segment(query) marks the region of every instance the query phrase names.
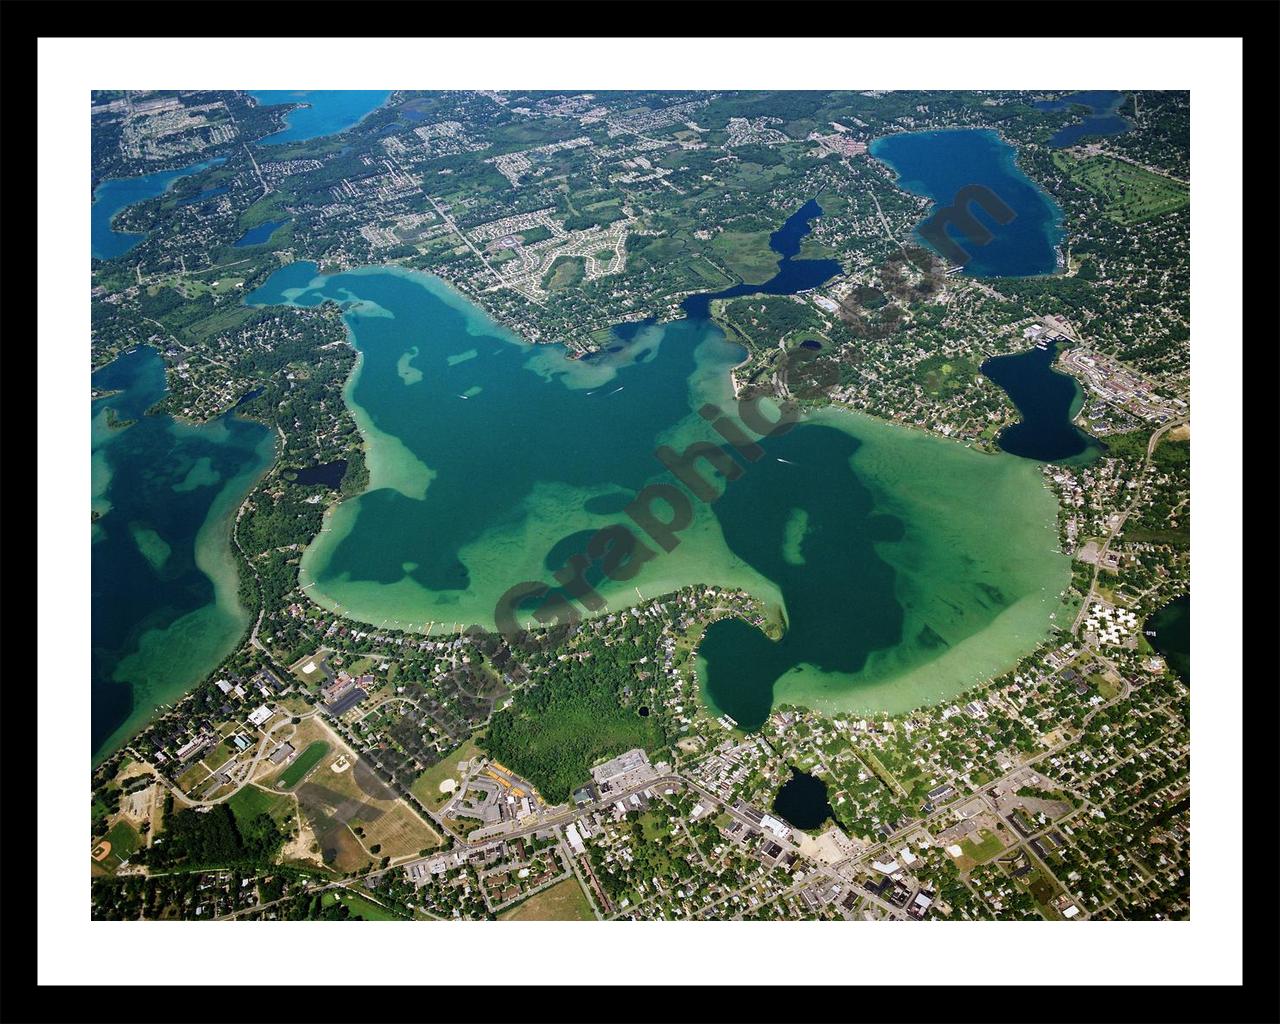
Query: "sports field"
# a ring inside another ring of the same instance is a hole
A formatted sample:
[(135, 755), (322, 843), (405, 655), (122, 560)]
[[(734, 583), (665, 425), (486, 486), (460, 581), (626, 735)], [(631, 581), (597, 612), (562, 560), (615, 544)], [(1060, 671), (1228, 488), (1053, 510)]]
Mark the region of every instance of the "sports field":
[(1000, 853), (1005, 848), (996, 834), (983, 830), (979, 833), (980, 839), (976, 842), (968, 838), (964, 839), (960, 844), (964, 854), (978, 864), (983, 863)]
[[(108, 832), (102, 844), (95, 844), (90, 856), (97, 855), (94, 859), (95, 864), (106, 871), (113, 873), (141, 846), (141, 838), (134, 828), (126, 821), (120, 819)], [(108, 848), (102, 857), (102, 845)]]
[(311, 743), (277, 778), (276, 783), (283, 788), (291, 788), (301, 779), (323, 758), (330, 748), (328, 743), (320, 739)]
[(429, 810), (436, 811), (452, 796), (452, 791), (441, 790), (440, 786), (447, 780), (452, 780), (456, 783), (460, 782), (461, 777), (457, 767), (460, 761), (469, 760), (481, 754), (472, 737), (450, 752), (435, 765), (427, 769), (412, 783), (410, 790)]

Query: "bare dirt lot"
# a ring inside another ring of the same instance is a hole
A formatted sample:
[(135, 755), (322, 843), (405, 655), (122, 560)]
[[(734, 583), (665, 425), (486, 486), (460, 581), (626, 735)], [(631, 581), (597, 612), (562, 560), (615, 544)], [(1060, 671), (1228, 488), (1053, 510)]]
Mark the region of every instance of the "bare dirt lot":
[[(377, 777), (376, 773), (343, 742), (340, 737), (316, 718), (302, 724), (317, 730), (317, 738), (325, 738), (330, 744), (330, 750), (317, 766), (295, 789), (300, 808), (319, 844), (324, 862), (340, 870), (353, 870), (384, 857), (398, 858), (441, 845), (441, 837)], [(329, 769), (345, 763), (345, 769), (336, 772)]]

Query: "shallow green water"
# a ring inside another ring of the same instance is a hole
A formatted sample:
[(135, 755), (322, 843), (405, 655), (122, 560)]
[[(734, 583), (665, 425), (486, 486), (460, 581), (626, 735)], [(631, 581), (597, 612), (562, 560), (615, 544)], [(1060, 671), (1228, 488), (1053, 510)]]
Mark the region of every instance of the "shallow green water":
[[(160, 704), (176, 700), (228, 655), (248, 624), (248, 614), (237, 600), (238, 578), (230, 546), (230, 528), (236, 507), (272, 458), (272, 433), (261, 425), (229, 416), (198, 426), (144, 413), (165, 394), (164, 365), (156, 351), (142, 346), (94, 373), (94, 385), (118, 392), (92, 403), (92, 506), (99, 517), (92, 525), (92, 620), (91, 729), (93, 757), (100, 760), (136, 732)], [(127, 426), (110, 427), (107, 422), (108, 408)]]
[[(709, 629), (700, 650), (700, 674), (708, 700), (747, 727), (760, 725), (773, 703), (790, 702), (830, 710), (899, 712), (943, 699), (1012, 664), (1043, 637), (1069, 578), (1069, 561), (1057, 551), (1054, 500), (1035, 465), (1012, 457), (986, 455), (946, 440), (849, 412), (828, 410), (770, 445), (769, 452), (789, 462), (766, 460), (729, 488), (717, 508), (729, 546), (781, 588), (788, 630), (776, 644), (740, 620), (721, 620)], [(805, 511), (806, 529), (797, 551), (792, 537), (796, 506)]]
[[(559, 346), (525, 346), (436, 279), (395, 269), (369, 269), (322, 279), (311, 264), (294, 264), (276, 273), (249, 302), (342, 303), (360, 360), (346, 395), (367, 442), (371, 479), (367, 493), (338, 505), (303, 558), (302, 582), (315, 601), (362, 621), (414, 629), (447, 630), (474, 623), (492, 629), (495, 603), (508, 588), (524, 580), (551, 581), (550, 571), (602, 525), (631, 522), (619, 509), (649, 482), (674, 480), (653, 451), (720, 439), (696, 412), (705, 402), (733, 411), (728, 371), (745, 354), (703, 318), (642, 328), (616, 352), (591, 361), (570, 361)], [(1070, 567), (1056, 548), (1055, 504), (1035, 465), (1012, 457), (979, 454), (952, 442), (848, 413), (826, 411), (784, 435), (762, 441), (767, 454), (726, 485), (713, 505), (688, 495), (693, 517), (672, 552), (658, 554), (625, 583), (587, 574), (611, 610), (694, 582), (746, 588), (782, 613), (789, 628), (779, 644), (744, 623), (726, 620), (711, 627), (700, 653), (707, 699), (746, 725), (758, 724), (776, 699), (832, 708), (899, 710), (959, 692), (984, 674), (1006, 668), (1045, 633)]]
[[(366, 493), (337, 507), (303, 560), (303, 582), (317, 601), (366, 621), (416, 629), (449, 629), (474, 623), (492, 629), (496, 603), (506, 589), (523, 580), (549, 580), (547, 556), (565, 537), (626, 520), (608, 509), (610, 495), (632, 495), (665, 471), (653, 455), (655, 444), (708, 436), (689, 406), (694, 394), (731, 401), (727, 371), (743, 354), (704, 325), (685, 323), (644, 329), (624, 351), (594, 363), (567, 360), (561, 348), (529, 346), (507, 335), (476, 309), (429, 276), (391, 271), (361, 271), (324, 279), (308, 291), (315, 267), (295, 265), (279, 272), (249, 301), (288, 298), (308, 306), (329, 297), (352, 304), (346, 315), (361, 357), (346, 394), (369, 445), (370, 487)], [(681, 586), (704, 578), (768, 591), (768, 583), (727, 550), (709, 508), (701, 505), (676, 554), (653, 560), (635, 581), (603, 585), (600, 592), (615, 606)]]

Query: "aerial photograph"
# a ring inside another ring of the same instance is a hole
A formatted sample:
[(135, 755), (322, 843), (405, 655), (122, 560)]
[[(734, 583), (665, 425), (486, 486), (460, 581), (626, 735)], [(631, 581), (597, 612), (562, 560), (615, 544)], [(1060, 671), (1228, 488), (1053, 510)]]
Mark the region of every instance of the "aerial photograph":
[(1120, 65), (1094, 89), (922, 91), (402, 90), (82, 91), (90, 156), (91, 254), (91, 681), (91, 750), (67, 742), (58, 758), (89, 758), (91, 812), (86, 917), (94, 921), (418, 921), (706, 921), (975, 922), (1190, 921), (1190, 91), (1128, 90)]

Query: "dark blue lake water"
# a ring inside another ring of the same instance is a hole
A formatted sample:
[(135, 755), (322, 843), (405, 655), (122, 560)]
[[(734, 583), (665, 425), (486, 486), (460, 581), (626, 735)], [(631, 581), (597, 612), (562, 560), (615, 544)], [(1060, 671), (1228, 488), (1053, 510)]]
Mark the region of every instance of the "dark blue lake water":
[(227, 193), (230, 187), (228, 186), (206, 189), (192, 196), (182, 200), (177, 203), (178, 206), (186, 206), (201, 203), (217, 196)]
[(760, 285), (741, 284), (716, 293), (704, 293), (688, 296), (682, 304), (682, 308), (691, 319), (705, 319), (709, 317), (710, 304), (712, 300), (755, 294), (795, 294), (821, 285), (843, 271), (838, 261), (830, 259), (796, 259), (803, 239), (809, 232), (811, 222), (822, 215), (822, 210), (816, 199), (811, 199), (786, 221), (780, 229), (770, 236), (770, 247), (779, 255), (778, 272), (768, 281)]
[(1190, 683), (1190, 598), (1189, 593), (1174, 600), (1156, 612), (1145, 624), (1145, 635), (1152, 647), (1165, 657), (1168, 664), (1186, 683)]
[[(1021, 172), (1016, 163), (1016, 151), (993, 131), (981, 128), (898, 133), (873, 141), (870, 152), (898, 173), (900, 187), (935, 201), (930, 217), (938, 207), (950, 207), (960, 190), (976, 184), (990, 190), (1015, 216), (1002, 226), (975, 203), (971, 212), (991, 232), (992, 238), (982, 245), (950, 230), (951, 237), (970, 254), (963, 273), (972, 276), (1027, 276), (1053, 273), (1058, 267), (1057, 247), (1062, 237), (1061, 212), (1051, 198)], [(929, 244), (917, 228), (917, 236), (923, 244)]]
[(287, 219), (265, 222), (250, 229), (233, 243), (233, 247), (247, 247), (266, 243), (277, 229), (287, 223)]
[(103, 756), (136, 731), (158, 705), (176, 700), (228, 655), (246, 626), (247, 614), (237, 601), (238, 576), (230, 548), (230, 529), (238, 503), (272, 457), (272, 433), (261, 424), (226, 415), (204, 425), (181, 424), (168, 416), (145, 414), (165, 393), (165, 368), (156, 350), (142, 345), (92, 374), (94, 387), (117, 392), (92, 402), (92, 436), (91, 739), (94, 757)]
[(104, 181), (94, 190), (91, 211), (91, 253), (94, 258), (113, 259), (125, 254), (145, 238), (145, 233), (116, 231), (112, 227), (113, 218), (127, 207), (162, 194), (177, 180), (223, 162), (223, 158), (217, 158), (176, 170), (156, 172), (151, 174)]
[[(305, 486), (320, 484), (335, 490), (339, 488), (345, 475), (348, 463), (346, 459), (337, 459), (330, 462), (288, 471), (297, 484)], [(558, 568), (561, 563), (556, 563), (554, 568)]]
[(1055, 148), (1066, 148), (1077, 144), (1087, 138), (1106, 137), (1117, 135), (1129, 131), (1132, 126), (1129, 121), (1115, 113), (1126, 97), (1125, 93), (1112, 90), (1079, 91), (1052, 101), (1048, 100), (1036, 101), (1034, 105), (1039, 109), (1047, 111), (1057, 111), (1079, 106), (1089, 108), (1090, 114), (1077, 123), (1063, 127), (1049, 139), (1048, 145)]
[(804, 830), (816, 829), (833, 816), (828, 799), (828, 788), (825, 782), (819, 778), (793, 768), (791, 770), (791, 778), (780, 789), (774, 798), (773, 811), (793, 826)]
[(1019, 411), (1021, 421), (1002, 430), (997, 439), (999, 446), (1011, 454), (1046, 462), (1090, 459), (1099, 449), (1097, 442), (1072, 422), (1082, 403), (1082, 391), (1074, 378), (1053, 368), (1057, 347), (1056, 343), (1043, 349), (1033, 348), (1025, 352), (988, 359), (981, 365), (981, 372), (1005, 390)]
[(286, 118), (287, 128), (260, 140), (258, 144), (277, 144), (302, 141), (343, 131), (353, 126), (386, 101), (391, 92), (384, 90), (250, 90), (251, 95), (262, 105), (275, 105), (287, 103), (305, 103), (310, 105), (289, 113)]

